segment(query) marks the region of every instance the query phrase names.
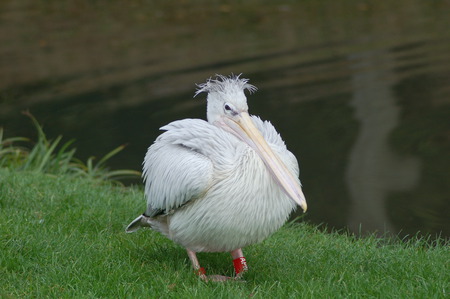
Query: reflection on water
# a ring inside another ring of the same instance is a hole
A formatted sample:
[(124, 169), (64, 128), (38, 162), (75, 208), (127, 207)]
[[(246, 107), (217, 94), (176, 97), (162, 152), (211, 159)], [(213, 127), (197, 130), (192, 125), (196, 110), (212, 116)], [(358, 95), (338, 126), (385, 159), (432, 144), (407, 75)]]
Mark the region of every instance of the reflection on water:
[(399, 110), (392, 92), (391, 86), (395, 83), (393, 79), (395, 76), (389, 68), (383, 66), (392, 66), (391, 55), (387, 50), (381, 52), (368, 52), (352, 55), (350, 59), (355, 70), (352, 77), (353, 95), (351, 104), (355, 109), (355, 115), (360, 123), (358, 136), (350, 153), (350, 157), (346, 174), (346, 180), (349, 187), (352, 204), (348, 222), (349, 227), (354, 231), (361, 229), (372, 231), (377, 230), (382, 233), (386, 231), (397, 232), (389, 218), (385, 204), (388, 194), (393, 191), (407, 191), (417, 184), (419, 177), (419, 161), (416, 157), (401, 156), (395, 153), (389, 145), (389, 135), (399, 122)]
[(175, 119), (205, 116), (205, 98), (192, 99), (196, 85), (214, 74), (244, 73), (260, 90), (249, 98), (250, 112), (271, 120), (300, 161), (301, 177), (309, 208), (306, 218), (313, 223), (323, 223), (335, 228), (348, 228), (353, 231), (388, 231), (405, 235), (420, 232), (450, 236), (450, 154), (449, 122), (450, 108), (450, 42), (449, 21), (450, 5), (448, 1), (399, 0), (392, 3), (313, 1), (298, 3), (256, 5), (252, 2), (223, 4), (154, 1), (151, 6), (141, 1), (72, 2), (16, 0), (0, 3), (0, 123), (9, 135), (34, 136), (33, 128), (19, 112), (28, 108), (42, 122), (50, 136), (63, 135), (77, 140), (78, 156), (102, 155), (120, 144), (127, 143), (129, 147), (116, 159), (111, 161), (113, 167), (139, 169), (146, 149), (159, 133), (158, 128)]

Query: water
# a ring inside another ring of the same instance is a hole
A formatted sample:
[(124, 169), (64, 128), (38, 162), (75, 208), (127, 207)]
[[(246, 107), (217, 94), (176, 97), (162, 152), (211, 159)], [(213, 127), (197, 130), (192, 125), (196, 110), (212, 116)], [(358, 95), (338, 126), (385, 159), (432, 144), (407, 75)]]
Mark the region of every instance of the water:
[(76, 138), (77, 157), (101, 156), (122, 143), (129, 146), (109, 164), (115, 168), (139, 169), (146, 149), (159, 133), (158, 128), (173, 120), (190, 117), (205, 118), (205, 96), (192, 99), (196, 84), (216, 74), (242, 73), (260, 90), (249, 98), (250, 112), (271, 120), (300, 161), (301, 177), (309, 208), (306, 220), (339, 229), (346, 228), (354, 232), (388, 231), (403, 236), (419, 232), (450, 237), (450, 121), (450, 17), (450, 1), (400, 1), (388, 3), (317, 1), (258, 4), (252, 2), (228, 4), (152, 1), (131, 1), (125, 4), (121, 1), (77, 1), (70, 3), (55, 1), (6, 1), (0, 5), (0, 125), (4, 127), (8, 136), (35, 136), (34, 128), (21, 111), (30, 110), (44, 126), (48, 136), (64, 135), (67, 139)]

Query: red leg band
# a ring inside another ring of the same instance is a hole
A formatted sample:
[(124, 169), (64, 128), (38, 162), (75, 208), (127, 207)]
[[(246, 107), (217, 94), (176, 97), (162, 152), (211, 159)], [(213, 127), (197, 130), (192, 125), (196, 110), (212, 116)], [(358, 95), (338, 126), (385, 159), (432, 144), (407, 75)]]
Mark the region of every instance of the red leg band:
[(201, 275), (206, 275), (206, 272), (204, 267), (201, 267), (197, 270), (195, 270), (195, 273), (200, 276)]
[(234, 259), (233, 262), (236, 274), (238, 274), (244, 271), (247, 271), (248, 269), (248, 268), (245, 257), (241, 257)]

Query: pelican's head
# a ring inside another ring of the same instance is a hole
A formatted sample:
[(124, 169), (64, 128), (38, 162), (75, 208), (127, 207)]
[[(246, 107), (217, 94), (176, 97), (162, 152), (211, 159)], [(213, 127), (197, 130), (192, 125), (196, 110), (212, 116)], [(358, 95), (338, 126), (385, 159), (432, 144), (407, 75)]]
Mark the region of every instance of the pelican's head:
[(248, 83), (248, 79), (241, 79), (237, 76), (226, 77), (221, 75), (217, 75), (217, 79), (209, 79), (206, 83), (197, 85), (199, 88), (195, 95), (203, 92), (207, 92), (207, 120), (212, 124), (216, 124), (216, 122), (221, 121), (223, 117), (228, 117), (232, 118), (242, 112), (248, 112), (247, 98), (244, 93), (246, 89), (251, 93), (257, 90), (256, 87)]
[(195, 95), (204, 92), (208, 92), (207, 101), (207, 116), (208, 122), (225, 130), (236, 136), (255, 150), (261, 158), (274, 179), (282, 188), (290, 198), (291, 197), (305, 212), (307, 208), (305, 197), (302, 191), (298, 180), (288, 169), (267, 143), (261, 133), (256, 127), (248, 113), (247, 99), (244, 93), (246, 89), (251, 93), (257, 90), (256, 87), (248, 83), (248, 79), (242, 79), (237, 76), (226, 77), (218, 74), (216, 79), (209, 79), (206, 83), (198, 85), (199, 88)]

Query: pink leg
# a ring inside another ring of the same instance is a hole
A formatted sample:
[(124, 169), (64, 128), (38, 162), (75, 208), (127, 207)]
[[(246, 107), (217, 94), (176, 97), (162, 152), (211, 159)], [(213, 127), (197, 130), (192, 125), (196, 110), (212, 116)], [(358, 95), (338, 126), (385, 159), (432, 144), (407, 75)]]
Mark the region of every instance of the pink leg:
[[(195, 252), (189, 249), (186, 249), (190, 260), (195, 271), (200, 278), (205, 281), (226, 281), (232, 278), (224, 276), (219, 275), (215, 275), (207, 276), (204, 268), (200, 266), (200, 265)], [(245, 259), (243, 255), (242, 249), (237, 249), (230, 252), (233, 259), (236, 275), (236, 279), (240, 279), (245, 271), (249, 270), (248, 269)]]
[(233, 259), (234, 269), (235, 267), (236, 278), (239, 279), (243, 276), (244, 272), (245, 272), (249, 269), (248, 268), (245, 257), (244, 257), (242, 249), (239, 248), (230, 252)]
[(207, 278), (205, 274), (205, 270), (202, 266), (201, 268), (198, 260), (196, 256), (196, 252), (186, 249), (187, 251), (187, 253), (192, 263), (192, 265), (197, 275), (199, 275), (200, 278), (206, 281), (207, 281)]
[(244, 257), (243, 252), (241, 248), (234, 250), (230, 252), (231, 254), (233, 259), (240, 258), (240, 257)]

